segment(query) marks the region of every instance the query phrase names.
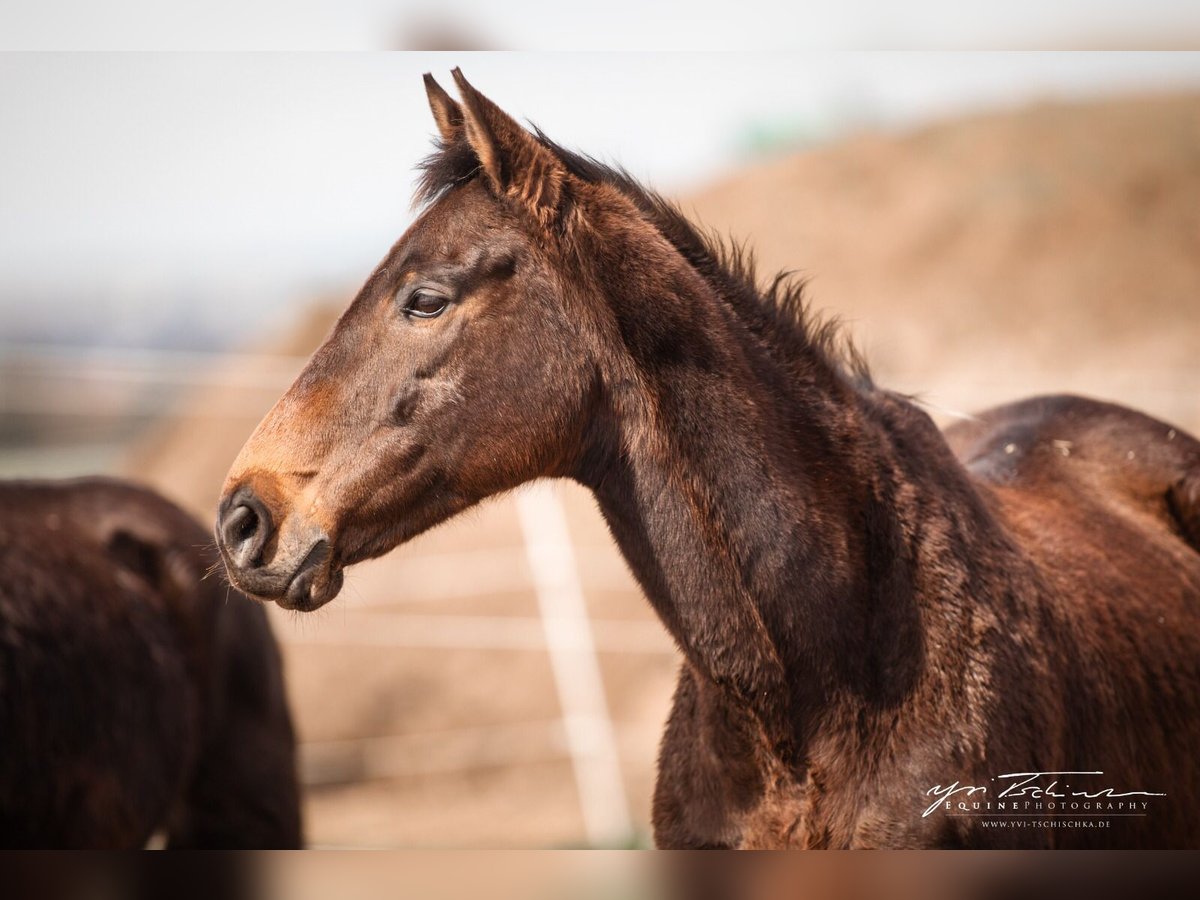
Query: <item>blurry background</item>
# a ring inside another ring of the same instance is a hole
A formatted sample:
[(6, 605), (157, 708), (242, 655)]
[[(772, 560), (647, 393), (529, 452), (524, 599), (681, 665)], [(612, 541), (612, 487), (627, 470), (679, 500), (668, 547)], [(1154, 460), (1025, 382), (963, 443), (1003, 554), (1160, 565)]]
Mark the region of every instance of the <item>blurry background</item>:
[[(472, 82), (513, 114), (536, 122), (558, 141), (621, 164), (682, 202), (701, 221), (757, 247), (765, 272), (788, 266), (808, 275), (815, 305), (844, 315), (884, 386), (919, 393), (939, 420), (1029, 393), (1070, 390), (1128, 403), (1197, 432), (1200, 420), (1200, 54), (524, 53), (378, 54), (6, 54), (0, 57), (0, 475), (10, 477), (114, 472), (147, 481), (209, 521), (225, 471), (240, 446), (407, 223), (414, 164), (429, 151), (432, 127), (419, 74), (461, 65)], [(616, 845), (646, 838), (656, 745), (669, 701), (677, 656), (626, 571), (588, 494), (559, 484), (501, 499), (351, 573), (341, 598), (315, 615), (274, 614), (301, 736), (310, 841), (319, 845)]]

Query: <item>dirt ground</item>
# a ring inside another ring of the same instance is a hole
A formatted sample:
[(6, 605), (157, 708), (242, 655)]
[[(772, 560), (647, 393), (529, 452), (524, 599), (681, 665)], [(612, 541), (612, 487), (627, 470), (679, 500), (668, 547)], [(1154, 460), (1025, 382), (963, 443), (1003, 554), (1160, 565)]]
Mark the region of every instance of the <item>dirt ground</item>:
[[(756, 247), (764, 272), (793, 267), (809, 278), (812, 303), (846, 319), (882, 385), (920, 394), (938, 419), (1025, 395), (1068, 390), (1129, 403), (1196, 432), (1200, 421), (1200, 95), (1137, 98), (1079, 106), (1046, 105), (945, 123), (904, 134), (871, 133), (755, 166), (682, 200), (706, 224)], [(327, 846), (553, 846), (582, 844), (586, 835), (549, 660), (541, 643), (537, 601), (513, 501), (504, 497), (352, 572), (341, 599), (308, 617), (274, 611), (300, 732), (310, 841)], [(646, 837), (655, 752), (677, 664), (676, 652), (640, 596), (587, 493), (559, 485), (593, 627), (631, 815), (642, 841)], [(349, 290), (254, 349), (267, 359), (230, 359), (231, 385), (194, 395), (138, 447), (127, 467), (209, 520), (225, 470), (255, 423), (331, 325)]]

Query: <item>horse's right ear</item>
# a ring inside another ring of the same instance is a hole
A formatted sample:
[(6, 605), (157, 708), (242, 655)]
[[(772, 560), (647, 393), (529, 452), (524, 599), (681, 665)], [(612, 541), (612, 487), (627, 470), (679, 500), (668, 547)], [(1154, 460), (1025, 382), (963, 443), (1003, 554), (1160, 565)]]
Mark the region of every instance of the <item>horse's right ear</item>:
[(431, 110), (443, 144), (453, 144), (462, 134), (463, 116), (461, 107), (435, 80), (430, 73), (425, 73), (423, 77)]

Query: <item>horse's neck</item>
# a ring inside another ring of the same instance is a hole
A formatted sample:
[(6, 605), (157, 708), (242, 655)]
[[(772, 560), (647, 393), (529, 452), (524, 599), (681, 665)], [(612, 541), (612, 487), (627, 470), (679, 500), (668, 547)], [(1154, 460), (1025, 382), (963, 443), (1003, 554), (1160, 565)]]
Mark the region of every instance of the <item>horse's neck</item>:
[(910, 539), (921, 523), (904, 522), (897, 495), (930, 492), (934, 486), (910, 484), (911, 472), (898, 470), (888, 426), (860, 405), (861, 398), (829, 369), (817, 366), (809, 383), (796, 385), (793, 372), (774, 373), (763, 356), (723, 350), (716, 361), (720, 375), (674, 366), (640, 378), (647, 394), (613, 404), (610, 421), (597, 429), (582, 479), (592, 486), (618, 544), (658, 614), (698, 673), (726, 689), (733, 701), (753, 711), (770, 742), (783, 754), (810, 740), (834, 696), (857, 695), (876, 706), (902, 695), (916, 677), (923, 650), (914, 584), (918, 553)]

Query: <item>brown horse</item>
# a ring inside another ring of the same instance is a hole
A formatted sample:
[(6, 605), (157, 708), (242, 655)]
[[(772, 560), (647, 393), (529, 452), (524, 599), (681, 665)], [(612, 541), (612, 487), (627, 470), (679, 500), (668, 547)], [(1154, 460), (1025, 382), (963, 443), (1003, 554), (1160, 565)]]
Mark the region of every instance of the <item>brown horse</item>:
[(156, 832), (165, 833), (170, 847), (247, 848), (297, 847), (301, 840), (299, 794), (295, 776), (294, 741), (278, 651), (263, 609), (205, 574), (219, 563), (208, 532), (181, 510), (151, 492), (107, 479), (0, 483), (0, 846), (47, 848), (137, 848)]
[[(441, 142), (425, 166), (419, 197), (427, 207), (376, 270), (307, 368), (252, 435), (228, 474), (216, 528), (230, 579), (243, 590), (293, 609), (314, 610), (339, 593), (344, 566), (379, 555), (489, 496), (541, 477), (571, 477), (591, 489), (643, 591), (683, 652), (684, 662), (662, 747), (653, 818), (661, 846), (1194, 846), (1200, 833), (1200, 764), (1200, 444), (1177, 429), (1118, 406), (1065, 396), (1008, 405), (943, 435), (917, 405), (873, 385), (863, 365), (829, 326), (815, 322), (785, 278), (760, 290), (746, 256), (702, 235), (673, 207), (626, 176), (529, 133), (455, 72), (461, 103), (425, 79)], [(1119, 802), (1147, 804), (1106, 828), (1059, 828), (1076, 797), (1046, 806), (1068, 791), (1138, 793)], [(1001, 829), (974, 815), (987, 800), (1008, 818)], [(1101, 774), (1046, 775), (1014, 788), (1002, 775), (1064, 772)], [(1018, 798), (1036, 808), (1010, 816)]]

